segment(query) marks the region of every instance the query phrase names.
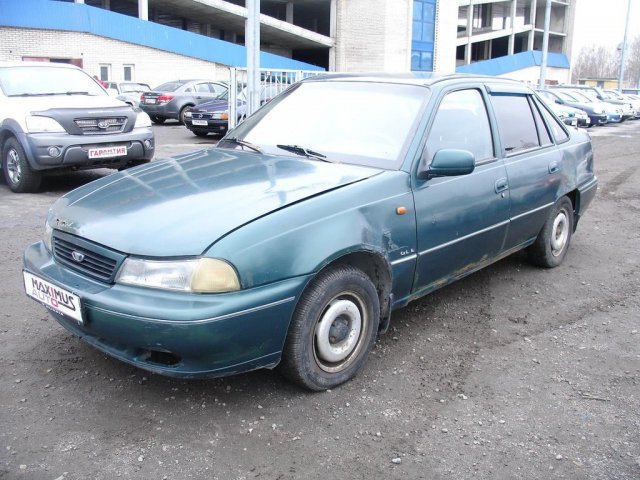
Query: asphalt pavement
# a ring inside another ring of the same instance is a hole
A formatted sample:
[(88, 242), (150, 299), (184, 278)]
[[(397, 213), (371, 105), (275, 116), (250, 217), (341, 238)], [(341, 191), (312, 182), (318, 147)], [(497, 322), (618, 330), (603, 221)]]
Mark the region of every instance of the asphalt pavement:
[[(393, 313), (391, 332), (380, 337), (363, 371), (353, 380), (334, 390), (315, 394), (302, 391), (283, 380), (277, 372), (264, 370), (222, 379), (185, 381), (150, 374), (110, 358), (73, 336), (49, 317), (45, 309), (26, 297), (23, 289), (21, 255), (27, 245), (42, 238), (46, 210), (60, 195), (110, 171), (81, 172), (47, 179), (42, 193), (15, 195), (0, 181), (0, 267), (3, 273), (0, 319), (0, 479), (337, 479), (639, 479), (640, 471), (640, 121), (591, 129), (599, 187), (597, 197), (578, 227), (563, 265), (547, 271), (532, 266), (518, 253)], [(216, 137), (200, 139), (175, 123), (156, 126), (157, 158), (215, 145)]]

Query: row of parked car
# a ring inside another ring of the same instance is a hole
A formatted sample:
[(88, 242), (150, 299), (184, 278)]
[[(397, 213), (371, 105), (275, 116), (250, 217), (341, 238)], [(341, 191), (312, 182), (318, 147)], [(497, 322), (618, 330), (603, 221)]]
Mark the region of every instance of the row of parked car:
[(636, 95), (623, 94), (615, 90), (603, 90), (595, 87), (585, 86), (562, 85), (543, 90), (537, 92), (565, 124), (580, 127), (588, 127), (610, 123), (617, 123), (632, 119), (640, 118), (640, 97)]

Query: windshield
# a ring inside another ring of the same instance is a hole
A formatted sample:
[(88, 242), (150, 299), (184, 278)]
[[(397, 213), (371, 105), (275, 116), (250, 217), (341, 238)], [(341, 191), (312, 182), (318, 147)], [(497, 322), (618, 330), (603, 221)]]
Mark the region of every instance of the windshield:
[(563, 91), (559, 91), (555, 93), (557, 96), (565, 101), (570, 102), (576, 102), (585, 103), (579, 101), (578, 98), (574, 97), (572, 91), (572, 95), (569, 94)]
[(236, 128), (228, 136), (248, 141), (266, 153), (296, 156), (303, 150), (321, 154), (326, 161), (351, 163), (386, 168), (399, 168), (402, 154), (415, 128), (423, 105), (429, 97), (429, 90), (420, 86), (384, 83), (337, 81), (308, 81), (293, 87), (286, 93), (274, 99)]
[(88, 74), (79, 69), (44, 66), (13, 66), (0, 68), (0, 87), (7, 96), (34, 96), (80, 94), (96, 96), (104, 96), (108, 94)]
[(150, 91), (150, 87), (149, 86), (145, 84), (133, 83), (123, 83), (120, 85), (121, 91), (122, 93), (137, 92), (141, 92)]
[(173, 81), (162, 84), (154, 89), (155, 91), (170, 92), (176, 91), (176, 90), (188, 82)]
[(592, 103), (599, 100), (595, 97), (593, 97), (587, 92), (572, 91), (571, 93), (574, 97), (580, 101), (583, 101), (591, 103)]

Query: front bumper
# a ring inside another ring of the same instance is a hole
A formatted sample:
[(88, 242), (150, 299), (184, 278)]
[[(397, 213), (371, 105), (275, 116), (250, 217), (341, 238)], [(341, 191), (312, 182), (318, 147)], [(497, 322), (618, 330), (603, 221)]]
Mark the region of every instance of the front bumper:
[(194, 132), (198, 132), (220, 134), (225, 134), (228, 130), (228, 121), (224, 119), (206, 119), (207, 125), (193, 125), (192, 119), (185, 119), (185, 124), (186, 128)]
[[(34, 170), (42, 170), (64, 168), (94, 168), (104, 166), (114, 166), (125, 165), (129, 163), (144, 163), (149, 161), (153, 158), (155, 150), (154, 135), (151, 128), (137, 128), (130, 132), (105, 135), (75, 135), (50, 133), (24, 134), (21, 139), (26, 151), (30, 166)], [(89, 149), (109, 148), (113, 146), (126, 146), (126, 155), (106, 158), (89, 158)], [(49, 151), (51, 147), (55, 147), (59, 153), (53, 157)]]
[(114, 357), (143, 369), (165, 375), (179, 377), (214, 377), (238, 373), (265, 367), (273, 367), (279, 362), (290, 320), (298, 297), (307, 281), (308, 277), (299, 277), (260, 287), (231, 293), (207, 295), (172, 292), (121, 285), (109, 285), (94, 281), (57, 264), (41, 241), (28, 247), (24, 255), (25, 270), (79, 296), (82, 304), (84, 325), (54, 312), (50, 313), (60, 324), (100, 350)]
[(606, 119), (608, 118), (606, 114), (589, 114), (589, 117), (592, 125), (602, 125), (606, 124), (608, 120)]

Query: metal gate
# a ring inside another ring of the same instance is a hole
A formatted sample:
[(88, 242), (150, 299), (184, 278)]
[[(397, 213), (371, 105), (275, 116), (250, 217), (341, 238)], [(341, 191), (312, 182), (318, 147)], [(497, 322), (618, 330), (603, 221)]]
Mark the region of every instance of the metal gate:
[[(278, 70), (260, 69), (260, 105), (266, 103), (278, 94), (285, 90), (295, 83), (307, 77), (327, 73), (323, 71), (285, 70)], [(241, 121), (252, 112), (247, 112), (248, 107), (247, 102), (247, 69), (235, 68), (230, 68), (229, 73), (229, 85), (228, 106), (229, 116), (228, 123), (229, 129), (233, 128)]]

